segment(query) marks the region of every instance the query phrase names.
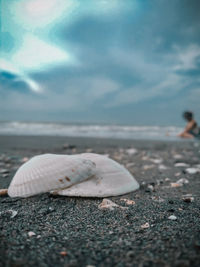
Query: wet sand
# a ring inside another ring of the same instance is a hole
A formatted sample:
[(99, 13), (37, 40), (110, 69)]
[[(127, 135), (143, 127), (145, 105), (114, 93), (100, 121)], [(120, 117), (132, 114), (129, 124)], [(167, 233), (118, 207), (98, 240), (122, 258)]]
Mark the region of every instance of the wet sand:
[[(10, 198), (6, 196), (0, 198), (0, 266), (142, 266), (200, 266), (200, 142), (187, 141), (161, 142), (152, 141), (120, 140), (85, 138), (44, 137), (0, 136), (0, 188), (8, 187), (13, 175), (21, 164), (32, 156), (43, 153), (75, 154), (85, 152), (107, 154), (114, 159), (129, 169), (141, 186), (139, 190), (123, 196), (108, 198), (117, 204), (128, 209), (116, 208), (112, 210), (101, 210), (97, 207), (103, 200), (96, 198), (78, 198), (53, 196), (48, 193), (25, 199)], [(132, 200), (136, 203), (129, 205), (121, 198)], [(193, 168), (193, 174), (188, 173), (188, 168)]]

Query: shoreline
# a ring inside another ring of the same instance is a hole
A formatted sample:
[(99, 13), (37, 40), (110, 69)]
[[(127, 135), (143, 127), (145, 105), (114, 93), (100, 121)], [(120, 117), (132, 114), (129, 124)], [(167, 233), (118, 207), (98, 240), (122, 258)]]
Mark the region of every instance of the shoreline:
[(184, 139), (170, 140), (166, 140), (132, 139), (110, 138), (83, 137), (62, 136), (34, 135), (0, 135), (0, 149), (5, 148), (5, 149), (20, 148), (34, 148), (31, 146), (37, 146), (37, 147), (41, 146), (41, 148), (48, 148), (59, 147), (65, 143), (76, 144), (81, 147), (96, 145), (97, 146), (107, 145), (110, 146), (131, 146), (142, 147), (140, 146), (149, 147), (154, 147), (154, 145), (162, 144), (171, 145), (175, 144), (179, 146), (184, 146), (193, 145), (199, 141), (195, 140), (188, 140)]

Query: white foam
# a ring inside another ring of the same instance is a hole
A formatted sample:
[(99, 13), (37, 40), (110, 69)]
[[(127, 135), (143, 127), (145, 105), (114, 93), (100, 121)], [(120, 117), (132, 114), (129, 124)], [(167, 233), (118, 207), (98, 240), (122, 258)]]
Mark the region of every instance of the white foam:
[(10, 122), (0, 122), (0, 135), (35, 135), (59, 136), (82, 137), (110, 138), (131, 139), (140, 139), (163, 140), (175, 140), (178, 133), (181, 132), (182, 128), (173, 126), (168, 126), (164, 127), (158, 126), (132, 126), (116, 125), (80, 124), (51, 123), (35, 122), (23, 122), (14, 121)]

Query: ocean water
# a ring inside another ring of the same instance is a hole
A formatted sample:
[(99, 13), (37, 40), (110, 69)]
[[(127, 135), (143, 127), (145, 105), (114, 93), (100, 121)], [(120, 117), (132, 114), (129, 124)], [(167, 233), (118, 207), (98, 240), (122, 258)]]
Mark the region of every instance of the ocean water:
[(148, 126), (114, 125), (109, 125), (87, 124), (73, 124), (59, 123), (27, 122), (23, 122), (12, 121), (8, 122), (0, 122), (0, 135), (31, 135), (38, 136), (42, 135), (47, 136), (59, 136), (82, 137), (110, 138), (131, 139), (135, 139), (168, 140), (179, 140), (176, 136), (182, 129), (182, 128), (174, 126)]

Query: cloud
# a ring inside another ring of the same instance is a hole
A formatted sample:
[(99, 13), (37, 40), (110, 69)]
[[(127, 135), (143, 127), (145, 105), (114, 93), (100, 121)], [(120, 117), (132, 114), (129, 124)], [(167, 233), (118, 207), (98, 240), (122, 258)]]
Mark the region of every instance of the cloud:
[[(12, 114), (19, 110), (35, 118), (36, 114), (41, 113), (41, 118), (45, 116), (51, 118), (51, 114), (71, 114), (71, 121), (75, 113), (83, 117), (91, 115), (107, 119), (108, 113), (122, 121), (124, 117), (131, 121), (133, 112), (145, 110), (152, 111), (152, 116), (159, 116), (155, 109), (165, 105), (165, 111), (169, 110), (168, 120), (175, 111), (180, 112), (189, 102), (191, 107), (198, 95), (195, 91), (200, 85), (199, 75), (200, 71), (199, 59), (200, 55), (199, 16), (196, 1), (189, 3), (180, 0), (168, 2), (158, 0), (146, 1), (99, 0), (71, 1), (52, 0), (46, 1), (21, 0), (12, 2), (18, 7), (14, 14), (14, 7), (8, 10), (7, 16), (4, 13), (4, 29), (10, 34), (4, 34), (4, 40), (8, 40), (9, 48), (3, 45), (4, 59), (12, 65), (7, 71), (20, 77), (21, 82), (13, 78), (11, 83), (4, 85), (4, 100), (0, 104), (2, 113), (4, 109)], [(34, 91), (43, 93), (39, 94), (33, 94)], [(50, 12), (54, 7), (56, 12)], [(22, 15), (22, 10), (28, 11)], [(9, 7), (8, 0), (5, 7)], [(60, 6), (55, 7), (59, 2)], [(27, 89), (27, 94), (23, 92)], [(26, 86), (22, 81), (26, 82)]]
[(49, 43), (43, 41), (33, 35), (29, 34), (25, 34), (23, 37), (22, 44), (19, 50), (14, 53), (11, 60), (14, 66), (18, 67), (26, 72), (28, 72), (36, 70), (43, 70), (53, 66), (57, 64), (59, 64), (72, 61), (72, 57), (70, 55), (67, 51), (62, 50), (55, 46)]
[(8, 8), (13, 15), (12, 19), (15, 23), (25, 30), (31, 31), (33, 32), (39, 29), (48, 29), (55, 26), (55, 24), (61, 23), (64, 18), (71, 16), (71, 13), (79, 6), (79, 2), (76, 0), (69, 0), (65, 1), (61, 0), (20, 0), (8, 5)]
[(36, 93), (40, 93), (43, 91), (41, 85), (38, 84), (33, 80), (26, 74), (21, 70), (16, 68), (14, 65), (7, 61), (2, 59), (1, 61), (0, 59), (0, 79), (2, 83), (2, 88), (6, 89), (6, 87), (5, 85), (7, 81), (11, 87), (14, 89), (17, 83), (20, 82), (25, 83), (31, 91), (35, 92)]
[[(11, 91), (6, 94), (6, 98), (0, 100), (0, 105), (2, 110), (17, 110), (20, 112), (26, 111), (29, 112), (33, 112), (37, 109), (37, 112), (46, 112), (69, 111), (74, 111), (78, 112), (87, 110), (94, 106), (95, 108), (95, 101), (99, 101), (104, 99), (108, 94), (113, 93), (119, 89), (120, 85), (108, 78), (100, 76), (89, 78), (91, 77), (85, 77), (77, 79), (73, 79), (66, 81), (65, 85), (61, 84), (59, 89), (59, 83), (55, 91), (54, 86), (50, 86), (51, 90), (48, 91), (48, 94), (44, 93), (45, 94), (35, 95), (23, 94), (23, 92), (17, 91)], [(9, 106), (6, 105), (9, 101)]]
[(184, 70), (185, 71), (198, 68), (198, 64), (200, 63), (200, 46), (196, 44), (192, 44), (185, 48), (183, 48), (175, 46), (176, 51), (176, 55), (177, 63), (174, 67), (174, 70), (180, 71)]

